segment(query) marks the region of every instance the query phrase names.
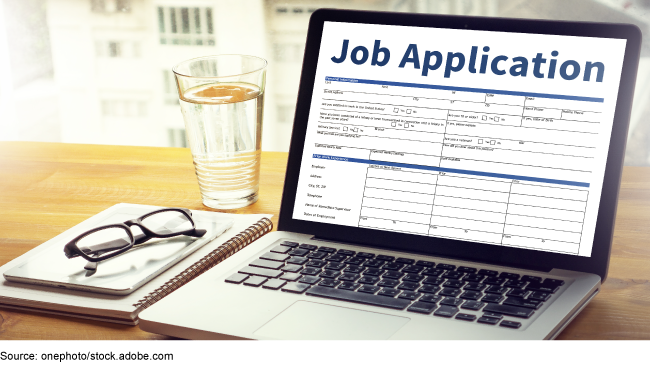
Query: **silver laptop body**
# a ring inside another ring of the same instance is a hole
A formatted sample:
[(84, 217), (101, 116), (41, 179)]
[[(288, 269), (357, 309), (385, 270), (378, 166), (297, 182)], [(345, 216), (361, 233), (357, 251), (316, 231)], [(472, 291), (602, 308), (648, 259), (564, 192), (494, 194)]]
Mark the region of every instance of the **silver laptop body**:
[(310, 23), (278, 230), (265, 236), (141, 313), (139, 326), (145, 331), (192, 339), (554, 339), (593, 298), (606, 278), (626, 136), (640, 46), (639, 29), (629, 25), (582, 23), (329, 10), (317, 10)]

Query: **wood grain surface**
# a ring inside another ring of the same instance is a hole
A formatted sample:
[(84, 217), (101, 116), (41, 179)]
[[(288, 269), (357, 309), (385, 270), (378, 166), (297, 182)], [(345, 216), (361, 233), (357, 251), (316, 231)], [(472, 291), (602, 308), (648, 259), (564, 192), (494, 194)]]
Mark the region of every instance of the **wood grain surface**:
[[(87, 145), (25, 142), (0, 142), (0, 266), (21, 255), (45, 241), (101, 211), (119, 202), (165, 206), (187, 207), (191, 209), (212, 210), (202, 205), (189, 149)], [(559, 339), (650, 339), (650, 167), (625, 167), (621, 189), (609, 274), (600, 294), (587, 307), (560, 335)], [(122, 339), (165, 339), (169, 337), (146, 333), (136, 327), (58, 316), (1, 309), (0, 314), (0, 340), (17, 339)], [(271, 213), (276, 224), (280, 204), (287, 157), (286, 153), (263, 152), (259, 201), (251, 206), (227, 212), (236, 213)]]

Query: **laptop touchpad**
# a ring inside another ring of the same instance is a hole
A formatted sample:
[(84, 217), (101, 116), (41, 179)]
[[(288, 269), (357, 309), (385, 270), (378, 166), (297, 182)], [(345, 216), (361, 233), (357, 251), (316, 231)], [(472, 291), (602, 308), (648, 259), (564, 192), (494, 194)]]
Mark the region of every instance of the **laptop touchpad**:
[(298, 301), (286, 309), (255, 332), (255, 335), (277, 339), (332, 340), (352, 340), (357, 339), (372, 340), (387, 339), (408, 322), (409, 318), (322, 304), (304, 301)]

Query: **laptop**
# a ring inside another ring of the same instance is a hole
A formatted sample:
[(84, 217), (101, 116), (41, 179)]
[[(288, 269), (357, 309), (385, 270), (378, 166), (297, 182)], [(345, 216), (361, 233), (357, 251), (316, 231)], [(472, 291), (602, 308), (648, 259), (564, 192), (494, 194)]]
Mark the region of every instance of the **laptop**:
[(319, 9), (311, 15), (277, 233), (270, 233), (140, 314), (140, 327), (145, 331), (194, 339), (554, 339), (597, 294), (607, 274), (624, 152), (640, 49), (641, 33), (634, 25), (489, 18)]

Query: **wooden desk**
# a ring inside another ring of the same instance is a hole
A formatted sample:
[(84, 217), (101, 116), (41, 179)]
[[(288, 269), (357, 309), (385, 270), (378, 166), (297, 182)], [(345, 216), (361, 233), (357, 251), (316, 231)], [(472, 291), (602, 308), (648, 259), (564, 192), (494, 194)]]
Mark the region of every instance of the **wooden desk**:
[[(108, 146), (20, 142), (0, 142), (0, 266), (78, 223), (115, 204), (122, 202), (209, 210), (201, 202), (189, 149)], [(563, 339), (650, 339), (650, 167), (626, 167), (624, 171), (609, 276), (600, 293), (558, 338)], [(0, 340), (15, 339), (159, 339), (168, 337), (146, 333), (135, 327), (18, 311), (0, 310)], [(256, 204), (233, 212), (239, 213), (272, 213), (276, 225), (287, 159), (287, 153), (264, 152), (262, 156), (260, 199)]]

